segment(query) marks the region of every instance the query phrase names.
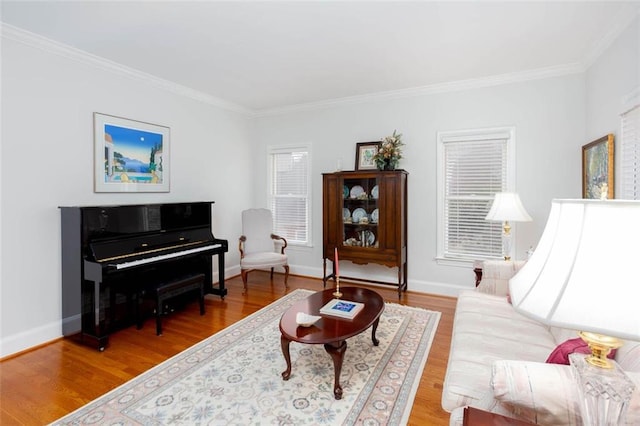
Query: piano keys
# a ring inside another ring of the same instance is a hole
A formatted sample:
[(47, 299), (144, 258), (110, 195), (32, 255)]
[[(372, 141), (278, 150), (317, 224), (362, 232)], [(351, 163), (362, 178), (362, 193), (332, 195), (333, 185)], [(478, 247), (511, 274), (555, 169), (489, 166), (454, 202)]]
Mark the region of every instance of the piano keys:
[(222, 247), (222, 244), (214, 244), (201, 247), (190, 249), (182, 250), (182, 251), (144, 258), (127, 262), (117, 263), (109, 263), (108, 266), (113, 267), (117, 269), (123, 269), (161, 261), (171, 259), (188, 255), (195, 253), (199, 253), (203, 251), (208, 251), (214, 249), (218, 249)]
[[(141, 289), (189, 275), (201, 273), (205, 275), (205, 292), (219, 295), (224, 298), (227, 293), (224, 283), (224, 253), (228, 251), (228, 242), (214, 237), (211, 231), (211, 210), (213, 202), (79, 207), (61, 207), (62, 243), (62, 298), (63, 336), (79, 335), (82, 340), (96, 341), (99, 350), (105, 350), (110, 332), (134, 323), (133, 313)], [(212, 255), (218, 255), (218, 286), (212, 286)]]

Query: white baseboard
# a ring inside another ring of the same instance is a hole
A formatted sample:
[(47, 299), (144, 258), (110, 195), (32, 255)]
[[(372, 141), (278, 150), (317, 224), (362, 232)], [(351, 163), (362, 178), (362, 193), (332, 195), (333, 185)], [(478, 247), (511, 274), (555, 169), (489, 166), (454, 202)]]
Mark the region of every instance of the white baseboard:
[[(457, 297), (461, 291), (472, 289), (472, 287), (466, 286), (459, 286), (451, 284), (417, 280), (413, 280), (408, 278), (408, 290), (418, 292), (446, 296)], [(290, 265), (290, 272), (293, 274), (322, 279), (322, 269), (318, 267), (298, 266)], [(348, 274), (357, 278), (368, 279), (378, 281), (393, 282), (388, 275), (370, 274), (372, 275), (352, 274)], [(239, 274), (239, 266), (238, 271)]]
[(54, 322), (5, 337), (0, 340), (0, 358), (11, 355), (54, 340), (59, 339), (62, 335), (61, 321), (54, 321)]

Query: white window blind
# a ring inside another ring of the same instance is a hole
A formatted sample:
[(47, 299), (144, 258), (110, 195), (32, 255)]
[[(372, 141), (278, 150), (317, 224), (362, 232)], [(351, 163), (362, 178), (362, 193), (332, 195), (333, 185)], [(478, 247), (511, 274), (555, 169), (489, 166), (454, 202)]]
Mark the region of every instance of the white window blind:
[(622, 119), (621, 157), (620, 161), (621, 173), (621, 193), (620, 198), (637, 200), (640, 199), (640, 106), (636, 106), (623, 114)]
[(439, 191), (439, 239), (438, 246), (439, 258), (465, 261), (485, 259), (502, 258), (502, 223), (486, 221), (485, 218), (491, 207), (495, 193), (507, 191), (509, 186), (509, 148), (513, 138), (513, 131), (503, 129), (499, 131), (477, 131), (449, 132), (439, 134), (439, 161), (441, 165), (441, 179)]
[(269, 150), (270, 170), (270, 190), (269, 199), (274, 221), (274, 232), (287, 239), (289, 244), (298, 245), (310, 245), (310, 199), (310, 189), (309, 150), (307, 146), (288, 148), (273, 148)]

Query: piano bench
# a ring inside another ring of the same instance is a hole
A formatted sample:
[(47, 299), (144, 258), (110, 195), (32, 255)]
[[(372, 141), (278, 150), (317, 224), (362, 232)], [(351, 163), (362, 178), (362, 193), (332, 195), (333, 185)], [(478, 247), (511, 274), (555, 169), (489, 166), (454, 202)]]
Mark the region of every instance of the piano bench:
[(162, 323), (161, 318), (163, 310), (163, 305), (165, 301), (179, 295), (192, 291), (199, 290), (200, 315), (204, 315), (205, 311), (204, 296), (204, 284), (205, 274), (198, 274), (180, 278), (166, 283), (159, 284), (155, 289), (156, 317), (156, 331), (158, 336), (162, 335)]

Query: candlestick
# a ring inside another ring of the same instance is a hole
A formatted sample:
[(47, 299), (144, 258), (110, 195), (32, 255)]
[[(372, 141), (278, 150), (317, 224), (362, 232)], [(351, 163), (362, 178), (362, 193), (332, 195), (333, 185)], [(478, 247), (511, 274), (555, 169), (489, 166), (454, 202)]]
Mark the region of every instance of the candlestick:
[(341, 294), (340, 289), (339, 277), (336, 277), (336, 290), (333, 294), (334, 297), (339, 298), (342, 296), (342, 292)]
[(334, 297), (339, 298), (343, 295), (340, 291), (339, 284), (339, 271), (338, 254), (338, 250), (336, 246), (334, 253), (335, 278), (336, 282), (336, 290), (333, 294)]

